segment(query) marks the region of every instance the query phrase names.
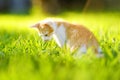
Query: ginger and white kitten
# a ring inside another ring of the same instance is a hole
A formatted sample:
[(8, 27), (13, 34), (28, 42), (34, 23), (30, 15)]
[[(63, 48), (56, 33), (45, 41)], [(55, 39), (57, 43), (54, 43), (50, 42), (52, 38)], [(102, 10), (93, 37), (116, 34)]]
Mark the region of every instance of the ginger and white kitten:
[(48, 19), (45, 19), (33, 25), (32, 27), (37, 28), (38, 31), (40, 36), (42, 37), (42, 39), (46, 41), (51, 39), (52, 36), (60, 47), (61, 47), (66, 44), (70, 49), (72, 51), (77, 50), (77, 54), (76, 52), (77, 55), (81, 55), (81, 53), (87, 53), (85, 52), (89, 49), (87, 48), (92, 48), (92, 49), (97, 55), (99, 58), (101, 55), (101, 50), (99, 46), (99, 44), (96, 38), (93, 33), (86, 28), (82, 25), (74, 24), (61, 20), (54, 19), (50, 18), (46, 18)]

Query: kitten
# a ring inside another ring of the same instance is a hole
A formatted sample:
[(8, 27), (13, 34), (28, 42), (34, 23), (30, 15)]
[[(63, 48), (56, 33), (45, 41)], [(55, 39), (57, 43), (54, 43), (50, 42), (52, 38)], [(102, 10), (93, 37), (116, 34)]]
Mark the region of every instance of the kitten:
[(60, 20), (49, 18), (46, 19), (41, 21), (33, 25), (32, 27), (37, 28), (39, 34), (42, 38), (42, 39), (46, 41), (51, 39), (53, 37), (59, 46), (61, 47), (66, 44), (70, 49), (71, 51), (72, 52), (76, 50), (77, 50), (76, 56), (77, 55), (81, 55), (81, 53), (87, 53), (85, 52), (89, 49), (87, 48), (92, 48), (92, 50), (96, 53), (98, 57), (101, 57), (102, 56), (100, 46), (99, 48), (99, 44), (96, 38), (93, 33), (86, 28), (82, 25), (74, 24), (61, 20)]

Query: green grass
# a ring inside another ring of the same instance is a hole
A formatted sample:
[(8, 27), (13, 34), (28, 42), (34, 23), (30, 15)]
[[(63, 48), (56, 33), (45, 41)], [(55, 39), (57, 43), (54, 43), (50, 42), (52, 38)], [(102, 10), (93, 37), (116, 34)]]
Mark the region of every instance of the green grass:
[(86, 55), (79, 59), (75, 59), (70, 55), (69, 50), (66, 50), (66, 48), (59, 48), (57, 44), (52, 40), (46, 43), (42, 41), (35, 30), (28, 27), (39, 20), (46, 18), (44, 17), (49, 17), (48, 15), (44, 15), (42, 14), (38, 16), (32, 15), (26, 16), (4, 15), (0, 15), (0, 80), (120, 80), (120, 36), (119, 38), (120, 32), (120, 13), (90, 13), (82, 14), (78, 13), (68, 12), (69, 13), (64, 13), (57, 16), (52, 16), (55, 17), (62, 18), (70, 22), (73, 22), (85, 25), (85, 26), (93, 32), (99, 41), (100, 45), (103, 50), (105, 57), (101, 59), (95, 58), (89, 50)]

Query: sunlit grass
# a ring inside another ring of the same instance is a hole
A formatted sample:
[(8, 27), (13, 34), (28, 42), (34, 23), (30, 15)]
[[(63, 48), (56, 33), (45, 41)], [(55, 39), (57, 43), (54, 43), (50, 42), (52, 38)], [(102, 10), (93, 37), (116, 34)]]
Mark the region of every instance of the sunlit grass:
[(29, 28), (29, 26), (38, 21), (43, 19), (47, 17), (51, 17), (50, 15), (46, 15), (48, 16), (42, 14), (38, 16), (32, 15), (26, 16), (4, 15), (0, 15), (0, 80), (79, 80), (77, 79), (84, 80), (119, 80), (120, 78), (119, 76), (120, 72), (120, 36), (119, 38), (120, 32), (120, 17), (119, 13), (89, 13), (83, 14), (70, 12), (54, 16), (52, 14), (52, 17), (62, 18), (70, 22), (75, 23), (83, 24), (84, 25), (94, 33), (98, 40), (105, 55), (105, 57), (101, 59), (96, 58), (88, 55), (92, 53), (93, 52), (89, 52), (87, 53), (89, 54), (84, 56), (80, 59), (76, 59), (71, 56), (69, 51), (64, 47), (65, 48), (59, 48), (59, 46), (52, 40), (46, 43), (41, 40), (37, 33), (34, 29)]

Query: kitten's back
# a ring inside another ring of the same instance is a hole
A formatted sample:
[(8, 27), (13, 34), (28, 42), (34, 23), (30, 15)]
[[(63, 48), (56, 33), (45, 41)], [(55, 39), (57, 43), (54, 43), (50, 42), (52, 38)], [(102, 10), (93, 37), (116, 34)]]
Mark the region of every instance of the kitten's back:
[(66, 30), (67, 42), (69, 45), (73, 50), (83, 46), (84, 44), (87, 48), (91, 48), (89, 47), (93, 48), (96, 53), (99, 53), (97, 52), (98, 50), (99, 44), (96, 38), (92, 32), (82, 25), (74, 24), (63, 21), (56, 21), (58, 26), (62, 24), (63, 24)]

